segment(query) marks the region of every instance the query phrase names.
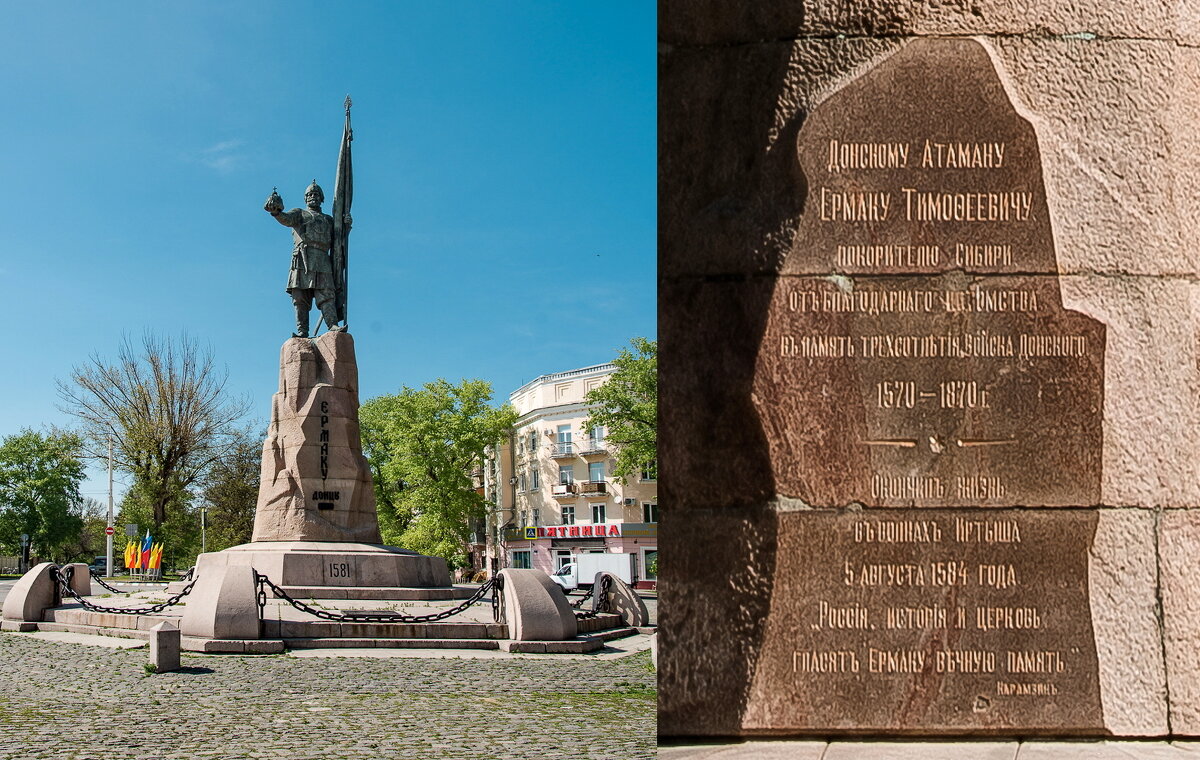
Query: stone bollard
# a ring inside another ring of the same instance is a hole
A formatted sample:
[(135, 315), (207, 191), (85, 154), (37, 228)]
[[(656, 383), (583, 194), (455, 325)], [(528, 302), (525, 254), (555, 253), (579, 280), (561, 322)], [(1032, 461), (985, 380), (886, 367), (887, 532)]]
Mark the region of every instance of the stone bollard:
[(91, 578), (89, 566), (83, 563), (73, 563), (67, 566), (72, 568), (72, 572), (70, 585), (73, 590), (81, 596), (90, 596), (92, 592), (91, 585)]
[[(595, 575), (592, 607), (594, 611), (619, 614), (625, 626), (643, 627), (649, 625), (649, 614), (646, 605), (633, 588), (616, 575), (605, 571), (600, 571)], [(606, 577), (610, 581), (607, 593), (607, 609), (599, 610), (602, 585)]]
[(52, 563), (46, 562), (38, 565), (30, 570), (17, 581), (4, 599), (1, 628), (6, 631), (35, 631), (42, 620), (46, 609), (55, 605), (58, 601), (56, 585), (51, 576)]
[(150, 663), (154, 668), (156, 673), (161, 673), (180, 670), (180, 654), (181, 640), (179, 627), (169, 621), (164, 621), (150, 629)]
[(500, 574), (504, 581), (504, 596), (505, 614), (511, 640), (517, 641), (567, 641), (575, 638), (578, 632), (576, 618), (561, 588), (551, 580), (542, 570), (505, 568)]

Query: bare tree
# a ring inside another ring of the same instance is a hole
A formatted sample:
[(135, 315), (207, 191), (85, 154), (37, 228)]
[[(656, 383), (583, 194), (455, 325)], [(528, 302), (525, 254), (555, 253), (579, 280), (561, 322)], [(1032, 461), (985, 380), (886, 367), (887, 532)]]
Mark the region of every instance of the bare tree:
[(231, 398), (225, 389), (228, 373), (216, 369), (211, 351), (201, 349), (186, 335), (175, 340), (144, 334), (139, 351), (126, 337), (113, 364), (94, 353), (85, 363), (73, 369), (69, 380), (57, 383), (63, 410), (79, 418), (87, 454), (99, 458), (107, 457), (110, 435), (113, 444), (115, 465), (134, 476), (136, 489), (150, 502), (156, 530), (165, 521), (171, 502), (201, 477), (223, 452), (226, 441), (237, 432), (237, 424), (250, 408), (246, 398)]

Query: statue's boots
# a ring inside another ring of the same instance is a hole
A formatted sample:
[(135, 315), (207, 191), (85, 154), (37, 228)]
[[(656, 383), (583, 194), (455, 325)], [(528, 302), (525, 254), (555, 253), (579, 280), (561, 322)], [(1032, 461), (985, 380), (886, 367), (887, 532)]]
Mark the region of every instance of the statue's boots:
[(315, 292), (317, 305), (321, 312), (325, 323), (329, 330), (338, 331), (345, 328), (337, 328), (338, 318), (335, 298), (333, 290), (319, 290)]
[(296, 329), (292, 337), (304, 338), (309, 336), (310, 317), (309, 312), (311, 303), (310, 299), (294, 296), (293, 297), (295, 308), (295, 319)]

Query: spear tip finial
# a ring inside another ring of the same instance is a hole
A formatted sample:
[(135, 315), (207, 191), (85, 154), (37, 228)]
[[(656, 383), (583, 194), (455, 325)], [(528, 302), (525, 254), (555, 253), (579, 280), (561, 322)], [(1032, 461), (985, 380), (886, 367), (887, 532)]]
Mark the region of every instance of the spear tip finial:
[(347, 113), (351, 110), (352, 102), (350, 95), (348, 93), (344, 102), (345, 109)]

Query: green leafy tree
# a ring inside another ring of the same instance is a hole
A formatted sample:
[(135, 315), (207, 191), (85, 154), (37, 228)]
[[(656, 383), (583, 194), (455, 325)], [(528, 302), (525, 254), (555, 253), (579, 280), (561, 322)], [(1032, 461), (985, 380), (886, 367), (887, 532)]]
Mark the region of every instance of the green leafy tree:
[(26, 430), (7, 437), (0, 444), (0, 543), (6, 551), (16, 554), (20, 551), (20, 534), (29, 534), (31, 554), (45, 559), (64, 560), (67, 546), (78, 539), (83, 528), (82, 503), (79, 487), (85, 477), (85, 469), (81, 457), (81, 443), (79, 437), (70, 433), (52, 432), (46, 434)]
[(623, 347), (613, 362), (618, 368), (605, 383), (587, 393), (584, 399), (593, 406), (585, 425), (585, 430), (589, 432), (598, 426), (606, 429), (606, 441), (616, 449), (614, 477), (624, 483), (633, 475), (657, 467), (657, 420), (658, 398), (657, 371), (657, 342), (636, 336), (631, 341), (632, 350)]
[[(175, 483), (175, 492), (169, 495), (169, 501), (173, 506), (166, 519), (160, 525), (154, 525), (153, 519), (155, 504), (161, 493), (158, 489), (148, 491), (136, 480), (122, 500), (116, 520), (118, 526), (133, 524), (139, 525), (139, 541), (150, 530), (153, 542), (163, 542), (163, 568), (180, 569), (191, 565), (200, 550), (200, 512), (194, 501), (193, 492)], [(114, 550), (123, 554), (126, 539), (120, 539)]]
[(110, 440), (114, 445), (115, 466), (133, 476), (137, 500), (150, 506), (149, 522), (158, 531), (174, 509), (186, 510), (189, 490), (219, 458), (248, 408), (246, 399), (231, 399), (225, 389), (227, 373), (217, 370), (213, 356), (185, 336), (175, 341), (146, 334), (137, 349), (126, 339), (120, 346), (115, 363), (94, 355), (72, 370), (70, 379), (57, 384), (64, 411), (78, 417), (87, 454), (97, 458), (105, 458)]
[[(82, 521), (82, 528), (79, 534), (63, 545), (62, 554), (66, 561), (81, 561), (90, 563), (97, 557), (105, 555), (107, 547), (105, 529), (107, 522), (107, 505), (95, 499), (83, 498), (77, 511)], [(118, 538), (114, 536), (115, 558), (120, 558), (120, 549), (123, 545)]]
[(359, 412), (364, 450), (374, 478), (381, 529), (385, 541), (422, 553), (445, 558), (453, 568), (466, 565), (465, 547), (471, 522), (484, 519), (488, 502), (474, 488), (469, 474), (480, 462), (484, 448), (501, 440), (515, 422), (516, 413), (508, 404), (496, 409), (489, 404), (492, 392), (490, 384), (481, 380), (463, 380), (458, 386), (440, 378), (417, 389), (403, 387), (398, 394), (379, 396), (364, 403)]
[(248, 428), (240, 431), (233, 437), (226, 449), (213, 465), (204, 480), (201, 500), (207, 509), (207, 550), (213, 552), (251, 541), (259, 486), (264, 433), (257, 435)]

